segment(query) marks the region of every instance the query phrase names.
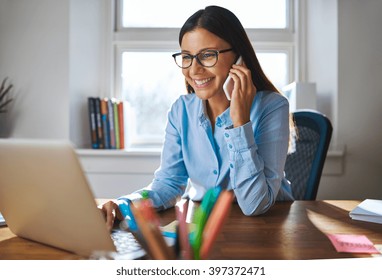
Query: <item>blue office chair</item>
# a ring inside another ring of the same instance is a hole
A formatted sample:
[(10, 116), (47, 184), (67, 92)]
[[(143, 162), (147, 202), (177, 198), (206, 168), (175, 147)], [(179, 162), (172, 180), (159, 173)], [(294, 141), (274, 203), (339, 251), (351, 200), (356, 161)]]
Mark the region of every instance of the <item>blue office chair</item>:
[(297, 136), (295, 142), (295, 151), (287, 156), (285, 167), (286, 178), (291, 182), (292, 194), (296, 200), (315, 200), (317, 193), (325, 160), (330, 142), (333, 128), (330, 121), (327, 117), (319, 112), (311, 110), (301, 110), (292, 113), (295, 123)]

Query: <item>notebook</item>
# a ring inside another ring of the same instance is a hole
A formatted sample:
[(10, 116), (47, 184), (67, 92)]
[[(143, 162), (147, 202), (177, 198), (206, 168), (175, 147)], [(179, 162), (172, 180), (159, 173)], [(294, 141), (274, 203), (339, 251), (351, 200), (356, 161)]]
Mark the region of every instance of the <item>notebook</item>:
[[(101, 256), (100, 252), (118, 252), (117, 247), (106, 227), (104, 218), (96, 203), (73, 147), (69, 142), (48, 140), (4, 139), (0, 139), (0, 211), (3, 215), (11, 231), (17, 236), (69, 251), (85, 257), (90, 257), (94, 255)], [(144, 249), (133, 247), (131, 251), (125, 249), (121, 258), (126, 259), (136, 259), (145, 256)], [(127, 231), (127, 235), (132, 236)]]

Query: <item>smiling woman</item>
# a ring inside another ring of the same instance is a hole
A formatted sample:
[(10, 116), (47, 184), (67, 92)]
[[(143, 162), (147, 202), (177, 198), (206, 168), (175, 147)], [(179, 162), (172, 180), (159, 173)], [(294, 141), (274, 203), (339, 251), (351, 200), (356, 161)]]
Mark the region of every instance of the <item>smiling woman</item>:
[[(186, 20), (179, 33), (179, 44), (181, 51), (173, 55), (186, 81), (186, 87), (189, 93), (179, 96), (169, 109), (160, 166), (155, 173), (152, 183), (147, 187), (118, 199), (129, 203), (146, 199), (151, 199), (154, 207), (159, 210), (173, 207), (180, 196), (186, 197), (192, 200), (200, 200), (217, 187), (233, 192), (244, 215), (258, 215), (268, 211), (277, 200), (293, 200), (290, 184), (284, 176), (284, 168), (290, 136), (289, 102), (276, 88), (263, 72), (251, 43), (238, 18), (230, 10), (216, 6), (209, 6), (204, 9), (199, 10)], [(118, 202), (110, 201), (103, 205), (102, 209), (106, 212), (107, 221), (109, 228), (114, 220), (113, 211), (118, 210)], [(222, 87), (228, 75), (234, 83), (230, 101), (226, 96)], [(242, 64), (234, 64), (238, 57), (242, 57)]]
[[(116, 22), (113, 45), (115, 62), (115, 91), (114, 95), (120, 99), (128, 100), (134, 109), (134, 120), (128, 125), (131, 147), (162, 146), (166, 121), (166, 113), (172, 104), (179, 95), (185, 93), (183, 85), (184, 79), (173, 63), (171, 56), (174, 52), (179, 51), (176, 40), (181, 26), (186, 18), (194, 11), (204, 7), (213, 1), (198, 0), (189, 2), (186, 7), (175, 0), (153, 1), (118, 0), (116, 8)], [(292, 31), (291, 21), (293, 14), (292, 4), (289, 0), (253, 1), (239, 1), (222, 0), (219, 4), (233, 11), (240, 19), (246, 29), (252, 44), (256, 47), (258, 58), (267, 76), (271, 78), (277, 88), (281, 88), (294, 80), (293, 73), (294, 65), (293, 55), (294, 37)], [(150, 105), (144, 102), (150, 100)], [(148, 4), (151, 9), (146, 9)]]

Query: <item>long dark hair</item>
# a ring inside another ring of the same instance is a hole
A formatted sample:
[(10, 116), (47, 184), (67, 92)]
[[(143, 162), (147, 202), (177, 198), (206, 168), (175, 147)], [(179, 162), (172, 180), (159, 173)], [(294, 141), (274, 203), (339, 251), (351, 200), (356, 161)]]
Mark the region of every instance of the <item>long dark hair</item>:
[[(181, 29), (179, 35), (179, 46), (181, 44), (183, 37), (186, 33), (192, 31), (197, 28), (203, 28), (214, 34), (230, 44), (236, 54), (242, 56), (243, 59), (247, 67), (251, 70), (252, 80), (257, 90), (257, 91), (268, 90), (278, 92), (278, 90), (266, 76), (263, 71), (257, 58), (256, 54), (246, 33), (239, 19), (230, 11), (224, 8), (217, 6), (207, 6), (206, 8), (198, 11), (188, 18)], [(189, 92), (194, 92), (193, 88), (186, 82), (187, 90)]]

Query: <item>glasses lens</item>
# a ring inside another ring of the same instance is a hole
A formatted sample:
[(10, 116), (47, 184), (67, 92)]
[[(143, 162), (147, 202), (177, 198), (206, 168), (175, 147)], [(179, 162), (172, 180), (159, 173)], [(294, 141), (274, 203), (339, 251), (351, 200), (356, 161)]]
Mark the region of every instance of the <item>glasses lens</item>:
[(207, 51), (202, 51), (202, 52), (198, 54), (198, 59), (201, 64), (206, 67), (211, 67), (215, 65), (217, 63), (218, 53), (217, 51), (209, 50), (205, 50)]
[(182, 53), (180, 53), (176, 55), (175, 54), (174, 58), (177, 65), (182, 68), (187, 68), (191, 65), (192, 61), (192, 56), (188, 54)]

